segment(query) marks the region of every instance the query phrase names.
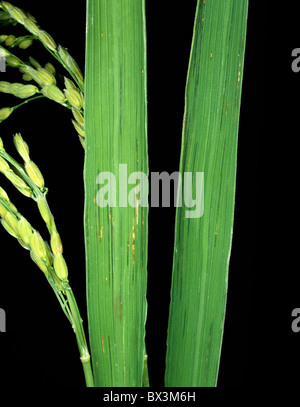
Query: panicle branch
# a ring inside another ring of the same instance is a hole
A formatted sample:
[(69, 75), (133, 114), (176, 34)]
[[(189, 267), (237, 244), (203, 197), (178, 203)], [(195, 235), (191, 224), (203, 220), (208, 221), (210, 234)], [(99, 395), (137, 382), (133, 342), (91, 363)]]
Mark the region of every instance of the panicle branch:
[[(23, 81), (34, 81), (37, 85), (29, 85), (18, 83), (0, 82), (0, 92), (4, 93), (8, 93), (22, 99), (26, 99), (26, 103), (35, 99), (34, 95), (43, 96), (60, 104), (72, 110), (73, 116), (72, 123), (77, 133), (82, 146), (85, 148), (84, 118), (84, 79), (81, 70), (76, 62), (69, 53), (67, 49), (56, 43), (50, 34), (40, 28), (35, 18), (30, 14), (8, 2), (0, 1), (0, 7), (3, 11), (0, 12), (0, 25), (21, 24), (31, 34), (17, 37), (12, 34), (8, 35), (0, 35), (0, 51), (5, 56), (7, 66), (18, 69), (23, 75)], [(64, 83), (61, 88), (57, 82), (55, 66), (48, 62), (44, 67), (33, 57), (29, 56), (29, 63), (24, 62), (10, 51), (13, 47), (18, 47), (22, 49), (26, 49), (31, 46), (34, 40), (40, 41), (49, 52), (59, 61), (72, 77), (73, 81), (64, 76)], [(0, 109), (0, 123), (8, 118), (14, 110), (23, 105), (24, 103), (11, 107), (5, 107)]]

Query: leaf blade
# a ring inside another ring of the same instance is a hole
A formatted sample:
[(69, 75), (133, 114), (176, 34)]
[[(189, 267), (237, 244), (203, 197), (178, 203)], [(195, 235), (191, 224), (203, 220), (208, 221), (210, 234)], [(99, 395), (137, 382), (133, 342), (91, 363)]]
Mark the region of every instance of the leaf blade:
[(87, 300), (91, 349), (96, 386), (131, 387), (141, 386), (144, 366), (145, 340), (147, 261), (147, 225), (148, 207), (115, 205), (101, 208), (97, 205), (97, 195), (102, 185), (95, 184), (99, 173), (109, 172), (115, 177), (117, 189), (116, 194), (117, 202), (124, 192), (127, 200), (126, 190), (118, 190), (122, 180), (134, 172), (148, 173), (147, 139), (145, 11), (144, 0), (118, 0), (102, 1), (88, 0), (86, 88), (86, 116), (85, 121), (86, 143), (85, 174), (86, 195), (85, 202), (85, 232), (87, 267)]
[[(180, 171), (183, 181), (182, 192), (187, 184), (183, 177), (186, 172), (204, 172), (204, 214), (198, 218), (186, 218), (186, 209), (177, 207), (176, 218), (172, 284), (167, 346), (165, 381), (166, 386), (190, 386), (207, 387), (216, 386), (223, 333), (228, 280), (228, 269), (232, 238), (237, 151), (238, 124), (245, 48), (246, 22), (248, 2), (244, 0), (237, 2), (233, 0), (227, 1), (198, 0), (185, 96), (185, 106)], [(197, 192), (193, 183), (193, 198)]]

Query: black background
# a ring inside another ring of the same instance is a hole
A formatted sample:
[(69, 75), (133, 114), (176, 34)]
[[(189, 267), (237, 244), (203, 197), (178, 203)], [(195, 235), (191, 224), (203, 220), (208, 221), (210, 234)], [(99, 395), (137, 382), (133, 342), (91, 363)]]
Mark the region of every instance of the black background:
[[(236, 205), (232, 252), (230, 263), (228, 301), (218, 389), (254, 389), (268, 385), (293, 386), (298, 381), (291, 369), (299, 364), (299, 336), (290, 329), (292, 309), (300, 306), (298, 267), (293, 265), (298, 236), (292, 237), (290, 228), (293, 224), (297, 232), (297, 146), (291, 149), (298, 137), (297, 121), (299, 104), (291, 101), (297, 94), (300, 78), (290, 69), (292, 49), (300, 46), (296, 28), (297, 20), (292, 1), (284, 10), (269, 7), (267, 2), (250, 1), (239, 139)], [(4, 230), (0, 230), (0, 307), (6, 310), (8, 331), (0, 336), (0, 387), (34, 388), (39, 387), (84, 389), (84, 383), (74, 335), (42, 273), (33, 265), (27, 253)], [(30, 147), (32, 159), (41, 167), (49, 190), (48, 200), (63, 239), (65, 256), (70, 269), (70, 281), (86, 324), (83, 222), (83, 184), (82, 179), (83, 151), (65, 109), (48, 100), (40, 100), (20, 109), (1, 125), (0, 133), (7, 150), (15, 155), (11, 135), (20, 131)], [(196, 0), (181, 2), (162, 2), (148, 0), (147, 5), (149, 151), (150, 171), (177, 171), (179, 162), (185, 83), (191, 40)], [(151, 385), (155, 388), (163, 387), (164, 360), (173, 249), (173, 227), (175, 212), (172, 208), (151, 208), (149, 219), (149, 255), (147, 344)], [(37, 17), (39, 25), (70, 51), (80, 66), (84, 67), (85, 13), (85, 1), (67, 2), (42, 2), (29, 0), (13, 2)], [(2, 176), (1, 182), (15, 204), (38, 230), (46, 232), (32, 201), (18, 196)], [(29, 52), (43, 63), (51, 61), (51, 56), (38, 44)], [(15, 99), (1, 95), (1, 106), (15, 104)], [(0, 80), (7, 80), (13, 72), (0, 73)], [(288, 222), (286, 216), (294, 214)], [(292, 179), (291, 188), (286, 182)]]

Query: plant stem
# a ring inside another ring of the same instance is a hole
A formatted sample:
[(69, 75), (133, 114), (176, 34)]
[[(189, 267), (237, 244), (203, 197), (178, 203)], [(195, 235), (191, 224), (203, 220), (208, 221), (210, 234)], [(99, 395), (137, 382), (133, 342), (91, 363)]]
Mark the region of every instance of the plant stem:
[(85, 359), (81, 358), (81, 362), (82, 362), (85, 379), (86, 385), (86, 387), (95, 387), (94, 385), (94, 381), (91, 364), (90, 357), (90, 355), (87, 356), (89, 357), (83, 358)]
[(94, 387), (94, 382), (92, 370), (91, 366), (90, 355), (88, 349), (81, 318), (77, 304), (72, 290), (70, 286), (66, 286), (66, 294), (70, 308), (71, 314), (72, 324), (76, 337), (79, 351), (84, 373), (86, 385), (88, 387)]
[(34, 100), (42, 98), (46, 98), (45, 97), (44, 95), (37, 95), (39, 96), (35, 96), (31, 98), (27, 99), (23, 102), (13, 107), (13, 111), (14, 111), (18, 108)]

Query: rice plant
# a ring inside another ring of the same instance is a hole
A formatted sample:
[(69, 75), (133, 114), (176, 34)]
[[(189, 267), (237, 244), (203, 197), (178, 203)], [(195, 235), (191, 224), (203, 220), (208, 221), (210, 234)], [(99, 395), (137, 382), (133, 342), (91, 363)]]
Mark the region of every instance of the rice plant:
[[(149, 192), (144, 181), (149, 178), (147, 91), (147, 25), (146, 0), (86, 0), (86, 31), (85, 66), (81, 69), (67, 49), (42, 28), (31, 13), (4, 1), (0, 1), (0, 26), (10, 28), (11, 34), (0, 34), (0, 54), (5, 60), (7, 69), (13, 71), (20, 79), (16, 82), (0, 81), (1, 103), (0, 122), (12, 120), (17, 109), (37, 100), (49, 100), (65, 110), (81, 145), (84, 158), (84, 227), (88, 336), (84, 331), (81, 314), (70, 283), (77, 278), (65, 261), (61, 236), (47, 199), (48, 190), (38, 157), (33, 157), (29, 149), (31, 135), (14, 134), (13, 141), (20, 160), (15, 159), (5, 145), (9, 134), (0, 134), (0, 173), (20, 194), (34, 201), (48, 232), (46, 239), (17, 208), (4, 188), (0, 187), (0, 214), (2, 226), (28, 251), (31, 259), (45, 276), (74, 331), (87, 387), (147, 387), (152, 384), (148, 372), (146, 345), (148, 240), (155, 237), (148, 236)], [(225, 315), (229, 264), (234, 214), (238, 128), (243, 74), (248, 4), (248, 0), (197, 0), (186, 86), (179, 173), (184, 181), (178, 190), (177, 205), (183, 192), (189, 191), (190, 202), (199, 191), (193, 182), (193, 189), (184, 178), (184, 173), (203, 174), (196, 183), (204, 193), (200, 216), (186, 217), (186, 208), (178, 205), (176, 213), (173, 267), (166, 359), (165, 386), (215, 387), (217, 383)], [(49, 57), (49, 62), (42, 64), (38, 55), (26, 55), (34, 43), (41, 43)], [(12, 106), (3, 104), (7, 94), (19, 100)], [(124, 168), (130, 177), (130, 187), (123, 188)]]

